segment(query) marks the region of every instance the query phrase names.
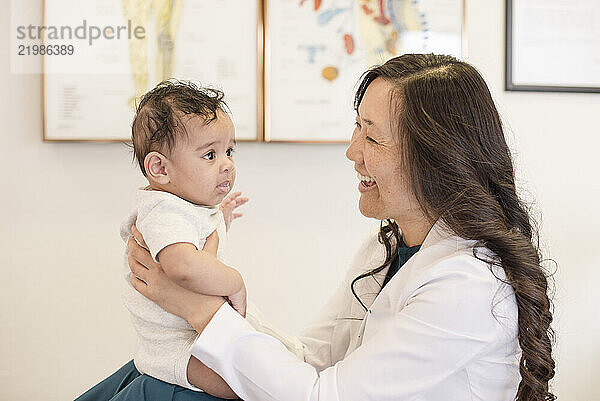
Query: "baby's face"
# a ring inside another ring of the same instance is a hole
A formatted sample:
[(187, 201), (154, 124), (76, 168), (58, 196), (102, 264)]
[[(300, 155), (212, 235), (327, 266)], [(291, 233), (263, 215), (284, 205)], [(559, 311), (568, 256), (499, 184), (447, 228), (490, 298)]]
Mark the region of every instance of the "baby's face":
[(168, 174), (170, 180), (169, 191), (182, 198), (198, 205), (213, 206), (220, 204), (223, 199), (230, 191), (234, 184), (236, 173), (232, 155), (235, 144), (235, 131), (233, 123), (227, 114), (218, 110), (216, 120), (205, 126), (204, 120), (200, 116), (185, 117), (184, 122), (187, 133), (187, 139), (184, 135), (177, 140), (174, 148), (169, 158)]

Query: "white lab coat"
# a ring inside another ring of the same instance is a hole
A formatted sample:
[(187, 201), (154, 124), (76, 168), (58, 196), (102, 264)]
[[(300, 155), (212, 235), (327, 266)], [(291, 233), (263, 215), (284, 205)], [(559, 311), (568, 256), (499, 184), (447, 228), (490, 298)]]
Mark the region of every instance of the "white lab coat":
[[(473, 243), (453, 235), (438, 222), (427, 236), (421, 248), (395, 275), (377, 296), (386, 271), (358, 281), (355, 287), (360, 298), (370, 308), (367, 314), (350, 291), (350, 282), (359, 274), (380, 265), (384, 261), (385, 251), (374, 232), (359, 250), (345, 280), (311, 325), (298, 337), (285, 336), (272, 328), (258, 315), (250, 312), (245, 320), (226, 303), (222, 306), (194, 344), (192, 354), (218, 373), (244, 401), (351, 401), (358, 400), (391, 401), (514, 400), (520, 379), (519, 370), (520, 350), (517, 339), (517, 305), (512, 287), (503, 283), (494, 276), (504, 279), (504, 270), (495, 266), (493, 275), (489, 264), (473, 257)], [(485, 249), (477, 253), (488, 257), (493, 256), (489, 250)]]

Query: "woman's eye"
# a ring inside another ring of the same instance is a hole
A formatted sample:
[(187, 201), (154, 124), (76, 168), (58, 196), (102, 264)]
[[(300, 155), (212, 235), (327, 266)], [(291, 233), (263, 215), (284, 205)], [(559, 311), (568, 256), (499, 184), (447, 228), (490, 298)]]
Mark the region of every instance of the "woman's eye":
[(372, 138), (368, 136), (366, 136), (365, 139), (369, 142), (376, 144), (379, 142), (376, 141)]
[(209, 152), (203, 156), (204, 159), (209, 160), (213, 160), (215, 156), (215, 152), (213, 151), (211, 151)]
[(227, 148), (226, 155), (229, 157), (231, 157), (235, 151), (233, 148), (229, 148), (228, 150)]

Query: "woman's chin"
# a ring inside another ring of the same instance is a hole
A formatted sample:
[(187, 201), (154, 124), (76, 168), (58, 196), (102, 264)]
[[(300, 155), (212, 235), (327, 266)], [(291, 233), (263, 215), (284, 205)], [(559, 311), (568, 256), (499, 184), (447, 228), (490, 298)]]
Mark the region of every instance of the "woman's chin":
[(361, 196), (360, 200), (359, 201), (359, 210), (360, 212), (364, 217), (377, 219), (381, 220), (382, 219), (377, 212), (377, 210), (372, 203), (372, 202), (366, 200)]

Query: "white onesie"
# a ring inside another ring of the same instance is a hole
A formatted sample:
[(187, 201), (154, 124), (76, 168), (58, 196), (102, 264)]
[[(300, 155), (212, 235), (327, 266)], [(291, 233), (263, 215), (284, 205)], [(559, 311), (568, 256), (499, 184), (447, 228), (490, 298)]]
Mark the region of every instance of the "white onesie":
[[(187, 367), (191, 354), (191, 347), (199, 334), (183, 319), (164, 310), (135, 290), (130, 283), (130, 270), (127, 263), (127, 249), (125, 255), (125, 276), (127, 283), (124, 298), (125, 307), (130, 311), (133, 325), (137, 333), (137, 341), (134, 356), (135, 366), (140, 372), (169, 383), (175, 384), (196, 391), (202, 391), (189, 383), (187, 379)], [(172, 194), (165, 192), (141, 189), (136, 192), (136, 205), (121, 227), (121, 237), (126, 243), (131, 235), (131, 227), (134, 222), (143, 236), (152, 256), (156, 260), (157, 254), (168, 245), (181, 242), (191, 243), (201, 250), (207, 237), (216, 229), (219, 237), (218, 259), (222, 260), (226, 239), (226, 232), (224, 218), (218, 207), (208, 207), (195, 205)]]

